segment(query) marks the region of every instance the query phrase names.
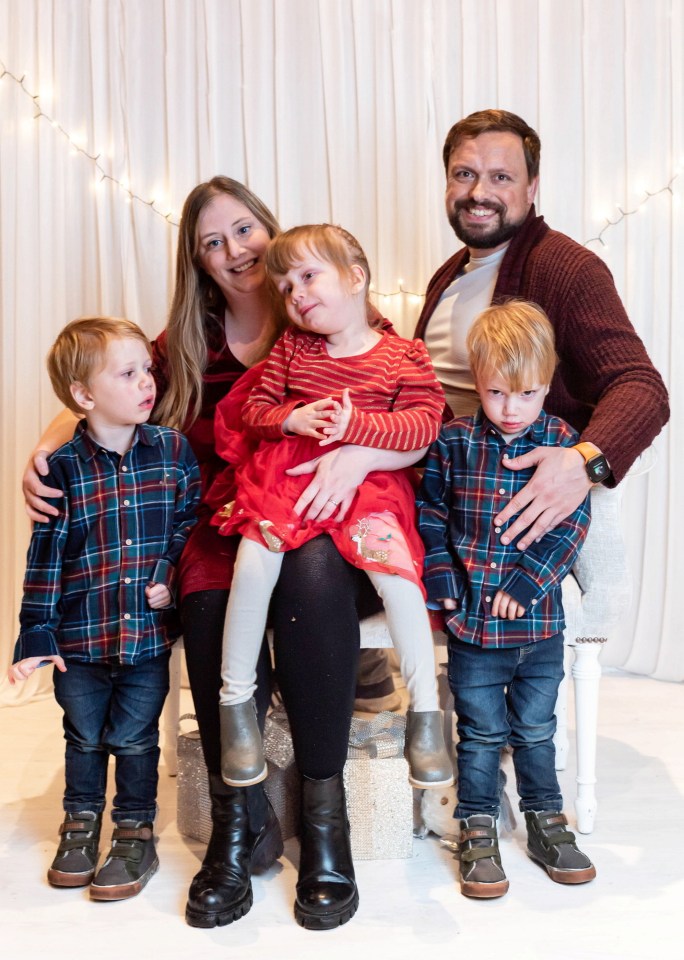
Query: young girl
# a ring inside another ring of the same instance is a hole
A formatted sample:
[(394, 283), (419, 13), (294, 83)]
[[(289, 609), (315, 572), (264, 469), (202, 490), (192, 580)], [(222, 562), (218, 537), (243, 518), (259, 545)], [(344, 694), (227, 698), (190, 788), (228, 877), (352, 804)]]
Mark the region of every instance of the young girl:
[(437, 438), (441, 423), (443, 394), (422, 341), (407, 341), (369, 324), (369, 266), (357, 241), (340, 227), (324, 224), (298, 227), (276, 237), (267, 250), (266, 268), (284, 299), (288, 315), (294, 326), (277, 341), (242, 412), (245, 425), (260, 440), (247, 458), (244, 438), (232, 437), (221, 453), (232, 461), (243, 460), (237, 474), (238, 495), (214, 520), (223, 535), (241, 533), (225, 624), (220, 710), (223, 779), (230, 785), (254, 784), (267, 777), (254, 706), (255, 670), (266, 622), (269, 599), (279, 577), (284, 550), (293, 549), (322, 533), (329, 534), (343, 558), (366, 571), (383, 602), (410, 698), (405, 749), (414, 786), (439, 787), (453, 783), (452, 764), (444, 744), (435, 679), (433, 644), (421, 580), (423, 551), (415, 526), (415, 495), (408, 471), (370, 473), (349, 503), (331, 500), (316, 521), (305, 520), (298, 500), (309, 479), (287, 475), (286, 469), (320, 455), (320, 447), (345, 443), (397, 450), (420, 450)]

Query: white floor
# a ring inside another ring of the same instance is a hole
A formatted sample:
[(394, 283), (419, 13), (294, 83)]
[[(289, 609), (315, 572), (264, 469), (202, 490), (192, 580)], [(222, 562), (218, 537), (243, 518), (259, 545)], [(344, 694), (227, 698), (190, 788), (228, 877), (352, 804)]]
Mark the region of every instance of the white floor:
[[(434, 838), (415, 840), (413, 859), (356, 863), (361, 902), (356, 918), (340, 929), (323, 932), (303, 931), (292, 918), (297, 843), (289, 840), (282, 863), (254, 882), (254, 906), (248, 916), (227, 927), (203, 931), (186, 926), (183, 917), (186, 890), (202, 856), (202, 845), (179, 836), (175, 824), (175, 782), (162, 767), (158, 829), (161, 870), (138, 898), (118, 903), (90, 903), (86, 890), (51, 889), (44, 878), (55, 848), (61, 805), (63, 765), (59, 712), (52, 699), (0, 710), (0, 949), (4, 960), (45, 956), (54, 960), (99, 960), (269, 958), (284, 960), (324, 956), (329, 960), (358, 954), (359, 958), (514, 960), (666, 960), (682, 956), (682, 917), (684, 907), (684, 717), (681, 686), (611, 672), (602, 680), (598, 753), (600, 803), (595, 833), (580, 840), (598, 868), (595, 882), (574, 888), (556, 885), (526, 857), (520, 819), (514, 835), (502, 841), (502, 854), (511, 885), (509, 895), (498, 901), (471, 901), (460, 895), (453, 855)], [(573, 820), (574, 760), (572, 751), (569, 768), (560, 775), (569, 817)]]

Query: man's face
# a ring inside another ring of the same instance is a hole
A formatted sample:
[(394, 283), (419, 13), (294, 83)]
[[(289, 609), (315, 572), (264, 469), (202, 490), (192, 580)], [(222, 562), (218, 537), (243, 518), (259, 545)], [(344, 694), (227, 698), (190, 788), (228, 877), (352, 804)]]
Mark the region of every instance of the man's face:
[(475, 137), (465, 139), (453, 150), (449, 159), (445, 200), (448, 219), (458, 238), (470, 248), (492, 253), (506, 244), (522, 225), (533, 202), (539, 178), (528, 179), (522, 140), (515, 134), (508, 132), (487, 132)]

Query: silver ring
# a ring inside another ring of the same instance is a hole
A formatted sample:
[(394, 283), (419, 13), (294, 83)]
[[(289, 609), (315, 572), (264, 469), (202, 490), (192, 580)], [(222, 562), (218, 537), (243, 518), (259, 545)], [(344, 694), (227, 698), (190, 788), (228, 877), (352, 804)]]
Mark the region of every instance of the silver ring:
[(333, 504), (336, 506), (340, 505), (338, 504), (340, 503), (334, 500), (335, 499), (330, 498), (328, 502)]

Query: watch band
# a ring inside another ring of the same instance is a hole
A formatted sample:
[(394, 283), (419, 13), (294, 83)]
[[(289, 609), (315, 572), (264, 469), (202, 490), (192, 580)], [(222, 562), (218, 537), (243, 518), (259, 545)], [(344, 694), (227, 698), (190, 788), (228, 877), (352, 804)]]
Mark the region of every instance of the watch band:
[(595, 445), (589, 442), (579, 442), (572, 448), (578, 451), (585, 461), (585, 470), (590, 481), (594, 484), (600, 483), (610, 476), (611, 469), (607, 459)]
[(585, 461), (585, 464), (594, 458), (602, 455), (600, 450), (595, 445), (590, 442), (579, 442), (572, 447), (579, 452)]

